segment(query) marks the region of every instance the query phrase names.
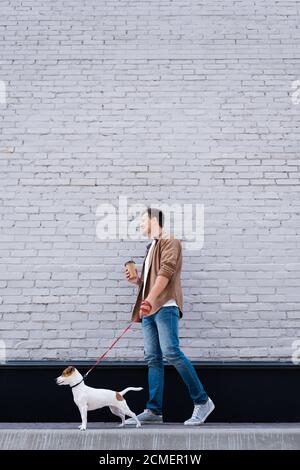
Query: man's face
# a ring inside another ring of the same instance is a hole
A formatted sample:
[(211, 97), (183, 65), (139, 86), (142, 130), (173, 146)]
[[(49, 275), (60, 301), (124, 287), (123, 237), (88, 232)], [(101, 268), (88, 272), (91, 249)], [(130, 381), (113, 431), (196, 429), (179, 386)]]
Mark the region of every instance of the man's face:
[(148, 237), (150, 235), (151, 231), (151, 220), (148, 215), (147, 212), (143, 214), (142, 213), (140, 224), (140, 230), (141, 234)]

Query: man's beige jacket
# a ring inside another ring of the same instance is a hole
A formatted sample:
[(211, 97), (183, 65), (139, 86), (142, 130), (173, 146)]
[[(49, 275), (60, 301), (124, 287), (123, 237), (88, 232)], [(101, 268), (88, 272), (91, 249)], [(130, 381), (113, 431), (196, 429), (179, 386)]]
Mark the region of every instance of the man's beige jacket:
[[(168, 300), (175, 299), (180, 311), (180, 319), (183, 315), (183, 297), (181, 283), (182, 251), (181, 242), (173, 237), (165, 234), (161, 234), (156, 238), (156, 243), (150, 253), (149, 268), (144, 295), (145, 299), (153, 286), (158, 275), (161, 275), (169, 279), (167, 286), (155, 300), (149, 315), (156, 313)], [(131, 320), (135, 322), (141, 322), (139, 315), (140, 306), (142, 301), (142, 296), (144, 280), (144, 269), (147, 252), (143, 264), (136, 303), (133, 308)], [(149, 250), (151, 244), (147, 245)]]

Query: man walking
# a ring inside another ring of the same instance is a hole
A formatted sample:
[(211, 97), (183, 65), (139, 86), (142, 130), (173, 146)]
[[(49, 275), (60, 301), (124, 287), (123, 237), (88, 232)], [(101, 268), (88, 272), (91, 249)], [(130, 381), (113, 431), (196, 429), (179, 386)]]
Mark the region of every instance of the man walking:
[[(145, 424), (150, 423), (154, 424), (163, 422), (162, 411), (164, 380), (164, 370), (163, 359), (165, 359), (176, 368), (188, 388), (190, 396), (194, 403), (194, 410), (191, 418), (184, 422), (185, 425), (198, 425), (204, 422), (209, 415), (214, 409), (214, 405), (204, 389), (191, 362), (180, 349), (178, 333), (178, 320), (182, 318), (183, 300), (181, 284), (182, 251), (180, 241), (171, 236), (167, 237), (163, 230), (164, 216), (160, 209), (148, 208), (142, 215), (140, 226), (141, 233), (152, 240), (147, 246), (147, 251), (140, 277), (136, 269), (136, 277), (129, 279), (129, 273), (126, 268), (126, 277), (128, 281), (139, 286), (137, 298), (132, 314), (132, 321), (142, 323), (142, 329), (144, 340), (144, 356), (148, 366), (149, 397), (145, 411), (138, 415), (140, 422)], [(135, 424), (131, 418), (126, 420), (126, 424)]]

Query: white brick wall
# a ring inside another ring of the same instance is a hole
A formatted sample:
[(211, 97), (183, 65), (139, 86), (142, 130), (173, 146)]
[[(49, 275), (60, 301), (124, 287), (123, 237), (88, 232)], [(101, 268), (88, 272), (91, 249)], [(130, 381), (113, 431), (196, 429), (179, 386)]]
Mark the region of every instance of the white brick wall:
[[(95, 239), (96, 206), (103, 201), (117, 202), (119, 195), (131, 195), (131, 201), (156, 202), (202, 203), (205, 207), (205, 242), (202, 251), (184, 253), (183, 281), (186, 311), (180, 325), (183, 350), (193, 359), (290, 359), (293, 341), (300, 335), (300, 238), (299, 105), (292, 104), (292, 82), (300, 78), (299, 37), (300, 3), (296, 0), (208, 0), (201, 2), (190, 0), (68, 0), (1, 0), (0, 45), (0, 80), (5, 84), (7, 99), (0, 102), (1, 141), (0, 146), (0, 216), (1, 228), (0, 303), (1, 337), (6, 342), (8, 359), (96, 358), (125, 326), (135, 299), (134, 289), (123, 280), (122, 264), (132, 254), (141, 262), (146, 242), (114, 241), (105, 243)], [(139, 325), (125, 336), (110, 354), (110, 359), (143, 359), (141, 331)]]

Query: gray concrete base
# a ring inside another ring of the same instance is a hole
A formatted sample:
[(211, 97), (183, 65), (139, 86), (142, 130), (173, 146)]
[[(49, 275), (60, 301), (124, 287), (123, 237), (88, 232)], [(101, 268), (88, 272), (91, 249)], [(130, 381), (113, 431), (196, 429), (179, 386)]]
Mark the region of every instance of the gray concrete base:
[(117, 423), (90, 423), (88, 431), (79, 431), (76, 423), (31, 423), (21, 424), (1, 423), (0, 428), (0, 449), (47, 450), (72, 450), (76, 449), (91, 450), (212, 450), (300, 450), (300, 423), (290, 424), (206, 424), (195, 427), (188, 427), (181, 424), (171, 423), (159, 425), (146, 425), (138, 429), (134, 427), (119, 428)]

